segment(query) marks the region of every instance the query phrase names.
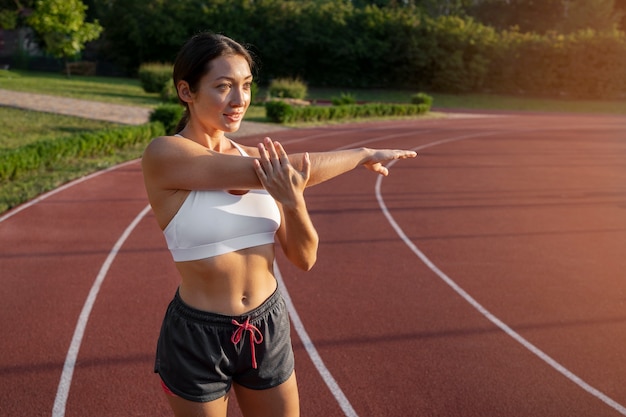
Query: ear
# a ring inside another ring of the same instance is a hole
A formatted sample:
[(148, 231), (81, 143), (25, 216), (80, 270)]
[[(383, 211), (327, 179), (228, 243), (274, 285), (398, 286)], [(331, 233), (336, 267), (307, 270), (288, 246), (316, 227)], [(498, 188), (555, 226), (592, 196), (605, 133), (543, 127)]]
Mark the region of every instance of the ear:
[(182, 80), (180, 81), (179, 81), (176, 87), (177, 87), (177, 92), (179, 97), (183, 102), (188, 103), (192, 101), (193, 97), (192, 93), (187, 82), (183, 80)]

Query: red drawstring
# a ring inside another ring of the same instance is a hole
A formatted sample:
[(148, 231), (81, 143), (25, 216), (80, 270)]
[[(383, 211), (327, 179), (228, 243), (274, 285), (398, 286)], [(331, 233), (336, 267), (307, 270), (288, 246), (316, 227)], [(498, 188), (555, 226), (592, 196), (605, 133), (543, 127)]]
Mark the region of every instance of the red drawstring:
[(250, 318), (248, 317), (244, 323), (240, 324), (237, 320), (233, 319), (231, 323), (239, 327), (233, 332), (231, 338), (231, 342), (235, 344), (239, 343), (242, 337), (244, 331), (250, 331), (250, 341), (252, 360), (252, 365), (255, 370), (257, 367), (257, 363), (255, 353), (255, 344), (260, 344), (263, 340), (263, 336), (259, 329), (249, 323)]

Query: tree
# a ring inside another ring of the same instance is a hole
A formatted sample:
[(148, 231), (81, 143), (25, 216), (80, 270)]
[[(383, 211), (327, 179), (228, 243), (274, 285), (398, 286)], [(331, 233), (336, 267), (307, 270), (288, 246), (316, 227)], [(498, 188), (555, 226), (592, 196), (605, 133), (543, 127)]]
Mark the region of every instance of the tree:
[(561, 31), (565, 33), (575, 32), (582, 29), (592, 29), (598, 31), (612, 30), (613, 28), (618, 26), (622, 16), (622, 12), (616, 7), (614, 0), (563, 0), (564, 10), (564, 16)]
[[(103, 30), (97, 20), (92, 23), (85, 23), (86, 7), (81, 0), (36, 0), (35, 9), (28, 19), (28, 23), (42, 40), (46, 51), (55, 57), (63, 59), (67, 63), (68, 58), (75, 56), (84, 49), (85, 43), (98, 38)], [(67, 75), (70, 75), (69, 69), (66, 65)]]

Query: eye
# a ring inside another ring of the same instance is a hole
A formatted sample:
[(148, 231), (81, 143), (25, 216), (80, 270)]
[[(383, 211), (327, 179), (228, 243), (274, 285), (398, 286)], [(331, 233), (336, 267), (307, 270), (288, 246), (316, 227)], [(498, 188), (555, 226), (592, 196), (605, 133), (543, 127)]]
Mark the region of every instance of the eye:
[(252, 82), (246, 82), (245, 84), (244, 82), (243, 88), (247, 90), (250, 90), (252, 87)]
[(225, 91), (231, 88), (231, 84), (227, 83), (222, 83), (217, 86), (217, 89), (221, 91)]

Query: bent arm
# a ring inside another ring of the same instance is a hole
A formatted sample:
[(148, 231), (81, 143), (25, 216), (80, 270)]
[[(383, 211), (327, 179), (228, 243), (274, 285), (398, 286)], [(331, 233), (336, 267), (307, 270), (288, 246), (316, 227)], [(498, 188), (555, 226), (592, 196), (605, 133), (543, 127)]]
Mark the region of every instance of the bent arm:
[(319, 237), (310, 217), (303, 197), (297, 204), (288, 206), (279, 205), (283, 221), (277, 232), (277, 237), (286, 256), (291, 262), (302, 270), (307, 271), (311, 269), (317, 260), (317, 251), (319, 243)]
[(301, 162), (302, 170), (296, 170), (290, 162), (289, 158), (281, 147), (276, 158), (269, 159), (264, 153), (254, 164), (257, 175), (266, 190), (278, 203), (281, 214), (281, 224), (277, 232), (277, 237), (286, 256), (296, 266), (306, 271), (310, 270), (316, 262), (319, 239), (309, 215), (304, 197), (304, 191), (310, 178), (311, 170), (311, 164), (308, 154), (303, 154)]

